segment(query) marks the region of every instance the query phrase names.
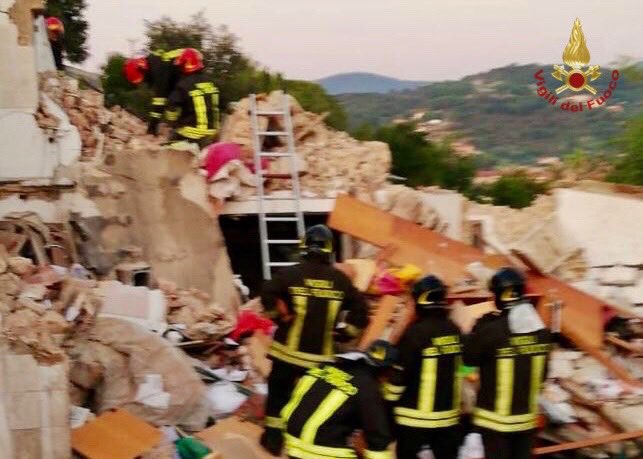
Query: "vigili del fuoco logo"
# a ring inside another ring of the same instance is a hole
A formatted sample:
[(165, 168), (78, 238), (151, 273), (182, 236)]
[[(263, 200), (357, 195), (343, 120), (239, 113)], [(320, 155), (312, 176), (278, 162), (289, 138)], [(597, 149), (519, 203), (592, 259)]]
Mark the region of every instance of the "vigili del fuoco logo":
[[(590, 65), (590, 53), (586, 43), (580, 20), (577, 18), (574, 22), (569, 41), (563, 52), (563, 65), (554, 65), (551, 75), (563, 84), (552, 91), (546, 86), (544, 76), (545, 71), (541, 69), (534, 74), (537, 87), (537, 94), (550, 104), (566, 111), (573, 112), (590, 111), (605, 104), (615, 91), (620, 74), (617, 69), (611, 72), (611, 79), (606, 89), (602, 91), (593, 86), (592, 82), (601, 76), (600, 67), (596, 65)], [(587, 100), (578, 101), (566, 100), (559, 104), (558, 95), (568, 91), (578, 93), (590, 93), (593, 97)]]

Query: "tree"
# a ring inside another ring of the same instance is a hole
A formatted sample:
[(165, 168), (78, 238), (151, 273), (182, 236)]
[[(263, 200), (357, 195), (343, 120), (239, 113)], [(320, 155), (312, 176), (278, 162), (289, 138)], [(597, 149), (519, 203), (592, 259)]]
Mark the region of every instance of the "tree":
[[(167, 17), (145, 22), (147, 40), (143, 52), (159, 49), (167, 50), (186, 47), (193, 47), (202, 51), (206, 67), (206, 71), (219, 89), (221, 107), (225, 109), (229, 103), (239, 100), (253, 93), (266, 92), (278, 89), (285, 89), (296, 98), (305, 110), (320, 113), (328, 112), (326, 119), (327, 124), (338, 129), (345, 129), (347, 122), (346, 115), (341, 105), (318, 85), (310, 82), (291, 80), (285, 80), (281, 74), (264, 69), (241, 51), (238, 37), (229, 31), (225, 25), (215, 29), (206, 19), (202, 11), (191, 17), (187, 22), (179, 22)], [(106, 88), (106, 102), (119, 100), (129, 109), (138, 113), (138, 106), (130, 107), (129, 103), (138, 102), (138, 97), (131, 89), (122, 86), (120, 79), (108, 63), (105, 69), (104, 79), (111, 80), (108, 85), (110, 89), (119, 93), (111, 96)]]
[(47, 0), (47, 14), (61, 19), (65, 28), (64, 41), (67, 61), (78, 63), (83, 63), (89, 55), (87, 47), (87, 33), (89, 25), (84, 15), (84, 11), (87, 7), (85, 0)]
[(511, 174), (504, 175), (481, 193), (490, 197), (494, 205), (507, 206), (514, 208), (521, 208), (528, 207), (538, 195), (546, 192), (546, 186), (533, 180), (522, 171), (518, 171)]
[(421, 133), (415, 132), (415, 125), (403, 123), (381, 127), (375, 132), (375, 139), (385, 142), (389, 145), (392, 153), (392, 173), (406, 178), (409, 186), (436, 185), (464, 192), (470, 188), (475, 170), (475, 166), (472, 159), (457, 157), (448, 144), (437, 144), (427, 141)]
[(614, 182), (634, 185), (643, 186), (643, 113), (629, 122), (625, 131), (619, 139), (617, 143), (622, 151), (622, 156), (616, 162), (614, 169), (607, 179)]

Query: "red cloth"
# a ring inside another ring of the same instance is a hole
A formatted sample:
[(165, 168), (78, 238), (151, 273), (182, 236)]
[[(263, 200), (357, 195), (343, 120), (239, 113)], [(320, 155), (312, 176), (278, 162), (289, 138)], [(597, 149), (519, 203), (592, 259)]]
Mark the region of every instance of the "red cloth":
[[(222, 167), (228, 162), (232, 160), (242, 160), (242, 154), (241, 147), (235, 143), (217, 142), (209, 146), (202, 166), (207, 172), (207, 179), (210, 180), (218, 171)], [(252, 172), (255, 173), (254, 161), (250, 160), (243, 160), (244, 165)], [(269, 163), (267, 158), (261, 158), (262, 170), (267, 170)]]
[(239, 145), (235, 143), (218, 142), (211, 145), (208, 148), (206, 156), (203, 162), (203, 167), (207, 172), (207, 180), (211, 179), (216, 174), (218, 170), (231, 160), (241, 160), (241, 149)]
[(240, 313), (236, 327), (229, 336), (233, 340), (238, 341), (243, 335), (250, 335), (258, 330), (269, 336), (270, 336), (274, 323), (270, 320), (250, 310), (245, 310)]

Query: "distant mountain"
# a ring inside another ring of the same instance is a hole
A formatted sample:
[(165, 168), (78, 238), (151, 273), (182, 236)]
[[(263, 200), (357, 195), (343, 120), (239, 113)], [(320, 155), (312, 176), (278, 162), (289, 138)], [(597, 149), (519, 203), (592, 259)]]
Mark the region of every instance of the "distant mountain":
[[(589, 152), (609, 152), (611, 139), (622, 132), (624, 122), (643, 111), (643, 81), (627, 80), (622, 76), (606, 105), (584, 113), (574, 113), (560, 109), (561, 102), (572, 96), (576, 101), (599, 97), (588, 94), (575, 95), (568, 91), (560, 96), (559, 106), (553, 107), (537, 94), (534, 73), (543, 68), (547, 88), (557, 88), (561, 83), (551, 77), (551, 65), (507, 65), (506, 66), (453, 81), (433, 82), (418, 88), (384, 94), (342, 94), (337, 97), (348, 115), (350, 129), (367, 124), (376, 126), (390, 123), (397, 119), (410, 119), (419, 114), (419, 122), (438, 119), (450, 121), (457, 132), (471, 141), (478, 150), (487, 153), (486, 157), (495, 162), (527, 163), (540, 156), (563, 156), (578, 147)], [(611, 69), (601, 68), (602, 75), (591, 85), (602, 91), (607, 89), (610, 79)]]
[(419, 81), (402, 80), (377, 74), (361, 72), (352, 72), (333, 75), (317, 80), (316, 83), (320, 84), (329, 94), (333, 95), (349, 93), (380, 93), (384, 94), (393, 91), (399, 91), (407, 89), (413, 89), (427, 84), (427, 82)]

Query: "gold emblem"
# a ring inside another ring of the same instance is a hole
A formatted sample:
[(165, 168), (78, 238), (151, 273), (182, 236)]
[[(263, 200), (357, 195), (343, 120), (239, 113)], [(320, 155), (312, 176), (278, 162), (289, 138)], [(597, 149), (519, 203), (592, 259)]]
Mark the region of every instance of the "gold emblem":
[(597, 90), (588, 83), (601, 75), (598, 65), (589, 66), (586, 71), (582, 69), (589, 64), (590, 58), (590, 54), (586, 44), (580, 21), (577, 17), (573, 25), (569, 41), (563, 52), (563, 63), (572, 68), (568, 71), (564, 65), (554, 65), (553, 77), (565, 83), (554, 91), (558, 94), (568, 89), (577, 92), (586, 90), (595, 95)]

